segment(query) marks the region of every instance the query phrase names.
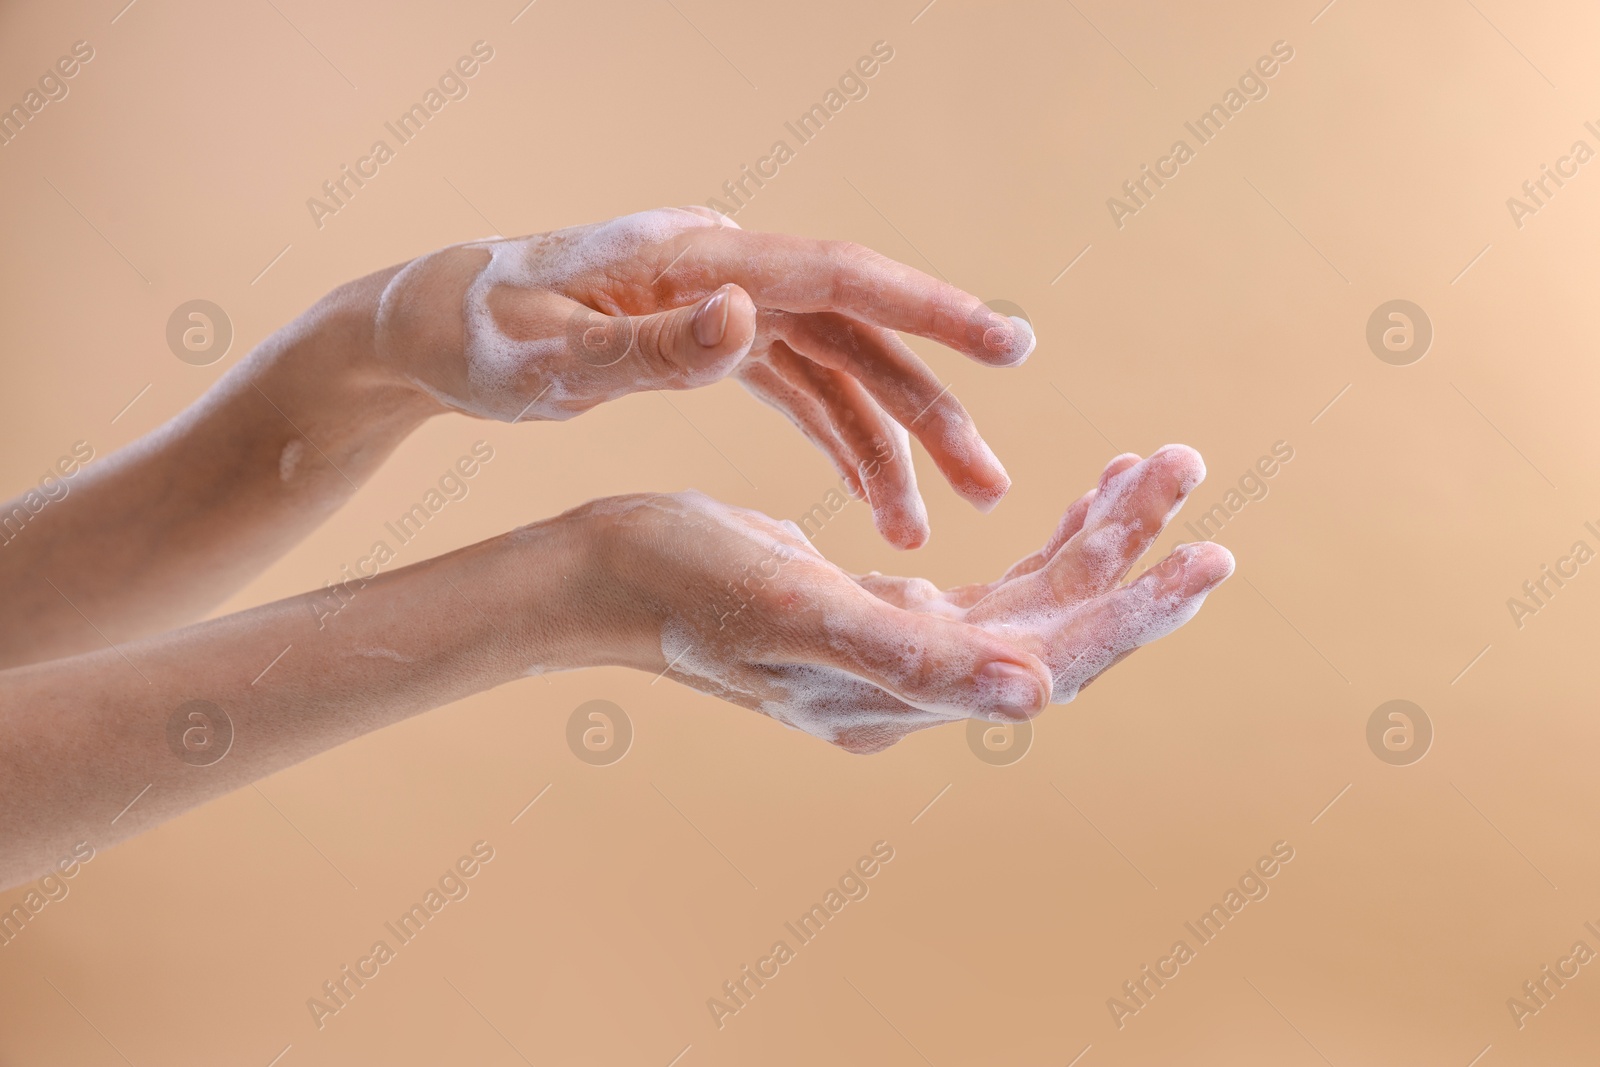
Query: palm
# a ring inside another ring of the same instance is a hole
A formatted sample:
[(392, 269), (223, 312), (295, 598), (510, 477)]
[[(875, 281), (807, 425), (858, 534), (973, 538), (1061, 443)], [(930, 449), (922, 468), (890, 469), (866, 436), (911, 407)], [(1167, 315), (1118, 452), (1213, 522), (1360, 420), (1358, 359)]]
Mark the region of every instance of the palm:
[(993, 582), (943, 591), (923, 579), (880, 575), (850, 576), (824, 559), (793, 525), (699, 498), (675, 519), (698, 543), (715, 542), (716, 574), (696, 576), (719, 593), (715, 612), (675, 613), (662, 637), (664, 672), (695, 688), (749, 707), (853, 751), (870, 752), (889, 746), (914, 731), (944, 722), (994, 714), (982, 685), (973, 685), (974, 660), (960, 634), (1022, 665), (1036, 661), (1050, 674), (1052, 702), (1064, 703), (1124, 656), (1180, 626), (1197, 612), (1207, 593), (1232, 572), (1232, 558), (1223, 547), (1205, 543), (1182, 547), (1130, 585), (1121, 583), (1205, 473), (1198, 453), (1171, 445), (1142, 461), (1130, 454), (1113, 460), (1098, 486), (1073, 504), (1046, 545)]

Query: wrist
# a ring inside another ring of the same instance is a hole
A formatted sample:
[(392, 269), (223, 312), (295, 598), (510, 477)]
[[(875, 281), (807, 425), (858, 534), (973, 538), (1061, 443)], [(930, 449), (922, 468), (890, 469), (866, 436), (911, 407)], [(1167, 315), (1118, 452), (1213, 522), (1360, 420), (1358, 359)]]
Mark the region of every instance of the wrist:
[(306, 313), (309, 323), (281, 353), (282, 360), (293, 365), (295, 375), (316, 381), (346, 413), (360, 412), (363, 419), (381, 415), (412, 429), (448, 409), (416, 384), (385, 356), (382, 341), (384, 296), (393, 279), (411, 264), (406, 264), (380, 271), (335, 288)]
[(486, 578), (493, 590), (485, 592), (499, 603), (512, 653), (511, 674), (545, 673), (599, 666), (640, 666), (659, 656), (659, 641), (650, 648), (627, 587), (616, 579), (609, 524), (595, 505), (604, 501), (586, 504), (560, 515), (510, 531), (490, 542), (496, 562)]
[(369, 304), (370, 342), (363, 350), (370, 352), (373, 371), (383, 379), (414, 391), (437, 411), (458, 410), (476, 413), (468, 399), (473, 395), (467, 357), (467, 292), (490, 258), (487, 250), (449, 246), (361, 280), (359, 297), (364, 309)]

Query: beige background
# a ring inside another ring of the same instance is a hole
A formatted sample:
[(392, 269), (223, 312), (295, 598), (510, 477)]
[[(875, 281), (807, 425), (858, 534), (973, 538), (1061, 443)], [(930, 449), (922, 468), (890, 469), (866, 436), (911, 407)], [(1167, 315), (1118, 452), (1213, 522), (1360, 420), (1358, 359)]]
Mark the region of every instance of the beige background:
[[(817, 539), (845, 567), (908, 569), (947, 584), (991, 576), (1034, 546), (1115, 450), (1193, 443), (1211, 467), (1189, 510), (1210, 506), (1280, 439), (1296, 456), (1220, 534), (1240, 564), (1195, 623), (1042, 718), (1025, 759), (987, 766), (952, 727), (862, 759), (649, 676), (610, 670), (523, 681), (351, 744), (97, 856), (0, 956), (0, 1064), (899, 1064), (1579, 1064), (1597, 1056), (1600, 966), (1588, 966), (1519, 1031), (1505, 1002), (1600, 921), (1593, 657), (1600, 571), (1590, 564), (1519, 631), (1505, 602), (1600, 520), (1593, 295), (1600, 163), (1590, 164), (1519, 230), (1504, 203), (1600, 118), (1600, 16), (1589, 5), (1475, 0), (1172, 4), (809, 3), (498, 1), (424, 5), (96, 0), (0, 11), (0, 100), (9, 103), (79, 38), (97, 55), (0, 157), (0, 322), (8, 383), (0, 397), (0, 475), (19, 492), (81, 438), (105, 455), (179, 412), (257, 341), (340, 281), (455, 240), (540, 230), (714, 196), (880, 39), (896, 53), (869, 86), (737, 216), (742, 226), (852, 239), (1028, 311), (1041, 343), (1025, 368), (993, 372), (916, 342), (975, 415), (1016, 481), (1000, 510), (980, 517), (922, 468), (935, 530), (925, 550), (896, 557), (853, 503)], [(410, 563), (606, 493), (691, 487), (783, 517), (799, 516), (837, 480), (777, 415), (726, 384), (690, 395), (630, 397), (566, 425), (500, 426), (442, 418), (415, 436), (341, 514), (234, 600), (229, 611), (331, 580), (480, 437), (497, 457), (400, 558)], [(470, 889), (319, 1032), (305, 1003), (479, 838), (497, 852)], [(870, 888), (719, 1032), (705, 1003), (878, 839), (897, 852)], [(1279, 839), (1296, 851), (1271, 888), (1119, 1031), (1105, 1003)], [(304, 203), (480, 38), (496, 55), (455, 101), (319, 231)], [(1280, 39), (1296, 53), (1253, 102), (1120, 231), (1104, 203)], [(202, 369), (175, 360), (162, 336), (173, 307), (195, 297), (224, 306), (238, 334), (226, 360)], [(564, 742), (568, 714), (595, 697), (621, 704), (637, 732), (627, 758), (607, 768), (580, 764)], [(1394, 697), (1425, 708), (1437, 735), (1421, 763), (1390, 767), (1366, 747), (1367, 716)], [(1420, 363), (1390, 367), (1363, 340), (1372, 309), (1398, 297), (1423, 306), (1437, 335)]]

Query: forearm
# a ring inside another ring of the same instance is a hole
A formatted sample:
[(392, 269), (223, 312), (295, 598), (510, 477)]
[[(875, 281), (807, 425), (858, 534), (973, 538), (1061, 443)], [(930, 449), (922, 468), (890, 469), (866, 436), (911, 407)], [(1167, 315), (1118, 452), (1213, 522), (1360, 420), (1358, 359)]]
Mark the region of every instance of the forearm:
[(373, 322), (389, 270), (344, 286), (264, 341), (190, 408), (130, 445), (68, 478), (66, 494), (32, 514), (16, 515), (17, 500), (0, 506), (0, 597), (12, 608), (0, 620), (0, 667), (28, 663), (106, 647), (194, 620), (235, 592), (335, 511), (405, 437), (440, 406), (383, 371), (373, 357)]
[(0, 672), (0, 812), (0, 889), (36, 876), (82, 841), (101, 847), (141, 832), (207, 801), (370, 731), (535, 671), (561, 670), (613, 661), (613, 643), (595, 615), (609, 595), (596, 589), (590, 541), (581, 519), (565, 516), (340, 590), (346, 606), (333, 618), (315, 609), (323, 590), (111, 649)]

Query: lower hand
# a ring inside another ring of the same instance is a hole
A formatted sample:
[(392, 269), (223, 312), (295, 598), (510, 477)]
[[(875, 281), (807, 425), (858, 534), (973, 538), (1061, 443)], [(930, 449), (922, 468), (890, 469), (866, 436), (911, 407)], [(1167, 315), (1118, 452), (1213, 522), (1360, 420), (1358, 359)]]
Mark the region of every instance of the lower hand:
[(1121, 583), (1205, 473), (1199, 454), (1184, 446), (1167, 446), (1148, 457), (1118, 456), (1095, 487), (1071, 506), (1048, 543), (994, 582), (942, 591), (923, 579), (849, 575), (823, 558), (794, 524), (719, 503), (698, 493), (610, 498), (580, 509), (599, 526), (597, 563), (615, 592), (604, 599), (615, 632), (632, 637), (620, 660), (765, 714), (854, 752), (875, 752), (922, 728), (968, 717), (1030, 718), (1052, 702), (1063, 703), (1128, 654), (1183, 625), (1234, 567), (1228, 550), (1211, 543), (1184, 545), (1129, 585)]

